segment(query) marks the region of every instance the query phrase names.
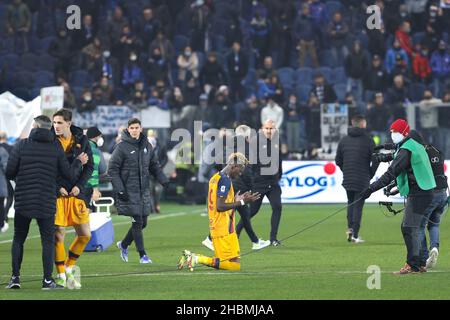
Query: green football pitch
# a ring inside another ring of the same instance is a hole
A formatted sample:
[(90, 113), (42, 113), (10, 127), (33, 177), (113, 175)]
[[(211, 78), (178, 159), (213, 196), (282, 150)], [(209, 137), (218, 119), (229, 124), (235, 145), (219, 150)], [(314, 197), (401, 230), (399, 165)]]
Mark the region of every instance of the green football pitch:
[[(137, 252), (130, 246), (129, 263), (122, 262), (115, 244), (102, 253), (86, 253), (79, 259), (83, 289), (75, 290), (40, 291), (42, 270), (40, 238), (34, 221), (26, 244), (22, 268), (22, 289), (17, 291), (3, 289), (10, 275), (12, 227), (6, 234), (0, 234), (0, 299), (156, 299), (160, 300), (173, 299), (231, 299), (270, 299), (274, 300), (297, 299), (450, 299), (450, 255), (450, 224), (447, 217), (443, 216), (441, 227), (441, 247), (437, 268), (424, 274), (401, 276), (391, 275), (404, 265), (406, 252), (400, 230), (402, 215), (387, 218), (376, 205), (366, 205), (360, 236), (367, 241), (361, 245), (346, 242), (346, 214), (345, 210), (320, 224), (284, 241), (281, 247), (269, 247), (257, 252), (251, 252), (251, 244), (245, 232), (241, 237), (242, 270), (238, 272), (220, 271), (201, 266), (193, 272), (186, 270), (176, 270), (176, 264), (182, 250), (187, 249), (208, 255), (213, 253), (200, 244), (208, 232), (208, 222), (204, 212), (204, 206), (187, 206), (163, 203), (163, 213), (150, 216), (149, 226), (144, 231), (147, 251), (154, 263), (150, 265), (140, 265)], [(284, 205), (278, 239), (286, 238), (302, 229), (323, 219), (342, 207), (341, 205)], [(253, 221), (254, 227), (260, 237), (266, 239), (270, 230), (270, 207), (265, 205)], [(113, 216), (116, 241), (120, 240), (130, 226), (130, 218)], [(368, 289), (367, 282), (372, 283), (373, 274), (367, 272), (369, 266), (378, 266), (380, 270), (380, 289)], [(70, 232), (67, 236), (67, 247), (75, 234)]]

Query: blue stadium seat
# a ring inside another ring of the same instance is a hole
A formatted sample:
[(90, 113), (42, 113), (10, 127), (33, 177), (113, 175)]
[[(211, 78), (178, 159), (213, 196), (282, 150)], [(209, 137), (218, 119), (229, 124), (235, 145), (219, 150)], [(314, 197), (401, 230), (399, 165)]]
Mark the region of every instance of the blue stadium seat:
[(213, 41), (212, 46), (213, 46), (213, 50), (217, 52), (221, 52), (227, 49), (225, 36), (220, 35), (216, 35), (213, 37)]
[(31, 71), (32, 71), (36, 70), (38, 63), (38, 58), (35, 54), (31, 53), (26, 53), (22, 55), (20, 59), (20, 66), (26, 70)]
[(288, 67), (284, 67), (277, 70), (277, 73), (280, 81), (284, 88), (285, 87), (292, 87), (295, 81), (294, 80), (294, 71), (292, 68)]
[(87, 71), (83, 70), (78, 70), (73, 72), (72, 71), (70, 78), (70, 85), (73, 86), (88, 86), (92, 85), (93, 81), (91, 77)]
[(25, 101), (30, 101), (31, 99), (30, 93), (28, 89), (25, 87), (16, 87), (10, 90), (12, 94)]
[(197, 58), (198, 56), (199, 66), (199, 70), (201, 70), (201, 69), (204, 65), (206, 58), (205, 59), (205, 54), (202, 52), (196, 52)]
[(418, 33), (414, 33), (412, 37), (412, 41), (413, 45), (415, 45), (421, 43), (425, 36), (425, 32), (416, 32)]
[(35, 73), (35, 86), (38, 87), (46, 87), (56, 85), (56, 82), (55, 82), (53, 73), (52, 73), (48, 71), (39, 71)]
[(326, 16), (330, 19), (336, 11), (341, 11), (342, 7), (341, 3), (338, 1), (330, 0), (332, 1), (327, 1), (325, 4), (325, 10)]
[(317, 74), (319, 73), (323, 75), (328, 83), (331, 84), (333, 84), (333, 72), (331, 68), (329, 67), (320, 67), (315, 70), (315, 74)]
[(76, 87), (71, 87), (71, 89), (74, 95), (77, 100), (81, 98), (84, 88), (82, 87), (78, 87), (74, 86)]
[(375, 96), (375, 92), (370, 90), (365, 90), (364, 92), (364, 96), (363, 98), (365, 102), (370, 102), (374, 100)]
[(38, 58), (37, 66), (38, 70), (44, 70), (52, 72), (54, 71), (56, 63), (56, 59), (49, 55), (50, 54), (42, 53)]
[(333, 87), (336, 93), (339, 102), (343, 102), (345, 99), (346, 92), (347, 88), (346, 84), (335, 84)]
[(16, 70), (19, 66), (20, 57), (18, 55), (11, 53), (12, 54), (7, 54), (2, 56), (0, 60), (0, 67), (5, 67), (9, 70)]
[(336, 62), (334, 57), (331, 52), (331, 50), (322, 50), (319, 54), (319, 58), (320, 64), (321, 66), (332, 67), (337, 67), (337, 62)]
[(295, 89), (295, 93), (297, 97), (300, 102), (304, 102), (308, 101), (310, 92), (312, 88), (312, 86), (310, 85), (297, 85), (297, 86)]
[(36, 87), (34, 88), (30, 90), (29, 89), (30, 100), (32, 100), (36, 98), (36, 97), (40, 95), (41, 89), (41, 87)]
[(411, 102), (418, 102), (422, 100), (423, 98), (423, 94), (426, 88), (426, 86), (422, 83), (411, 83), (408, 89), (408, 96)]
[(303, 67), (305, 68), (300, 68), (296, 70), (295, 78), (296, 80), (296, 84), (299, 85), (308, 85), (312, 83), (313, 77), (312, 75), (313, 73), (312, 69), (307, 67)]
[(335, 84), (341, 83), (345, 83), (347, 82), (347, 78), (344, 67), (338, 67), (333, 69), (333, 83), (337, 83)]
[(183, 50), (189, 43), (189, 39), (187, 37), (180, 35), (176, 35), (174, 38), (173, 44), (176, 52), (176, 55), (180, 54)]
[(34, 76), (32, 72), (26, 71), (20, 71), (22, 72), (18, 72), (13, 76), (14, 82), (14, 86), (17, 87), (22, 87), (30, 89), (34, 87)]
[(257, 78), (255, 69), (249, 69), (246, 76), (244, 80), (244, 86), (249, 86), (253, 87), (257, 84), (256, 83)]

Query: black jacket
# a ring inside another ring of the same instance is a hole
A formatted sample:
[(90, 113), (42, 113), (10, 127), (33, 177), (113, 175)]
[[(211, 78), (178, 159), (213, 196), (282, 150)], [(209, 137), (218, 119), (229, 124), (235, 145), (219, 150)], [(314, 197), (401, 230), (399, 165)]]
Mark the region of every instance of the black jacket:
[(227, 55), (227, 61), (228, 71), (230, 78), (236, 79), (236, 78), (240, 80), (244, 78), (246, 76), (248, 69), (248, 60), (246, 55), (241, 51), (237, 54), (238, 58), (236, 62), (235, 56), (236, 58), (236, 54), (233, 51)]
[(75, 185), (80, 189), (80, 194), (76, 197), (83, 200), (87, 202), (91, 201), (89, 200), (85, 192), (85, 187), (92, 174), (94, 169), (93, 156), (90, 146), (88, 138), (84, 135), (82, 129), (73, 125), (72, 125), (70, 129), (73, 136), (75, 140), (73, 145), (71, 149), (67, 150), (66, 157), (71, 165), (77, 157), (83, 152), (87, 154), (88, 158), (88, 162), (84, 165), (76, 178), (74, 183), (68, 179), (62, 176), (58, 177), (58, 182), (59, 186), (58, 190), (62, 187), (69, 193)]
[(375, 144), (374, 142), (364, 129), (353, 127), (348, 128), (348, 135), (343, 138), (339, 143), (337, 150), (335, 161), (343, 173), (343, 187), (348, 191), (361, 191), (368, 188), (371, 179), (377, 170), (379, 163), (375, 161), (373, 161), (372, 156), (374, 150)]
[(133, 139), (126, 129), (122, 134), (122, 140), (116, 147), (113, 152), (110, 160), (108, 173), (112, 180), (113, 188), (116, 194), (122, 192), (127, 193), (129, 197), (129, 201), (124, 201), (117, 199), (116, 205), (119, 215), (134, 216), (148, 216), (151, 210), (150, 173), (162, 184), (168, 183), (168, 179), (163, 173), (154, 150), (146, 137), (142, 133), (138, 139)]
[(72, 184), (75, 182), (75, 173), (81, 171), (81, 161), (75, 160), (71, 167), (64, 154), (64, 152), (59, 142), (55, 140), (55, 136), (53, 132), (47, 129), (33, 129), (30, 134), (29, 138), (20, 141), (16, 144), (11, 152), (7, 166), (6, 173), (7, 178), (16, 182), (15, 195), (15, 212), (31, 218), (49, 218), (54, 216), (56, 211), (56, 203), (57, 177), (62, 176)]
[[(279, 144), (273, 145), (273, 152), (278, 153), (278, 163), (273, 163), (274, 159), (272, 159), (268, 162), (266, 158), (272, 158), (272, 140), (267, 139), (262, 133), (258, 133), (256, 146), (257, 150), (256, 155), (257, 155), (257, 159), (256, 163), (251, 165), (252, 173), (252, 191), (256, 191), (262, 193), (268, 191), (273, 186), (278, 184), (282, 176), (282, 160), (280, 148)], [(276, 172), (272, 174), (264, 174), (263, 169), (267, 170), (269, 168), (275, 168)]]

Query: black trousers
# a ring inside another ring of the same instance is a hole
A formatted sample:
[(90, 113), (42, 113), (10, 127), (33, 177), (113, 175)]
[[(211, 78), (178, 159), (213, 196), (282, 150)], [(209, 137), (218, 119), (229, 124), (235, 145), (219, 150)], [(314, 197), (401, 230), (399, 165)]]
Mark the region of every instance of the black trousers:
[[(55, 244), (55, 232), (54, 217), (42, 219), (36, 219), (38, 224), (41, 238), (42, 248), (42, 259), (44, 275), (44, 279), (50, 279), (52, 276), (54, 260)], [(12, 254), (12, 268), (13, 276), (20, 276), (21, 262), (22, 264), (24, 249), (24, 244), (28, 234), (30, 224), (32, 219), (24, 216), (16, 212), (14, 219), (14, 234), (11, 252)]]
[(7, 216), (5, 205), (5, 199), (4, 197), (0, 197), (0, 228), (2, 228), (3, 227), (6, 220), (6, 214)]
[[(268, 196), (267, 197), (270, 203), (272, 209), (271, 224), (270, 241), (277, 240), (278, 229), (280, 224), (282, 207), (281, 200), (281, 188), (278, 184), (270, 185), (268, 189), (262, 190), (252, 190), (252, 192), (261, 192), (261, 198), (250, 204), (250, 219), (258, 213), (262, 203), (264, 196)], [(243, 227), (243, 223), (241, 219), (236, 228), (237, 235), (239, 235)]]
[[(242, 222), (242, 227), (244, 228), (248, 235), (251, 241), (254, 243), (258, 242), (259, 240), (255, 233), (251, 224), (251, 216), (250, 207), (247, 205), (243, 206), (241, 206), (237, 208), (237, 210), (241, 218), (238, 224), (238, 227)], [(240, 234), (239, 232), (238, 235)]]
[(421, 240), (419, 236), (419, 232), (422, 220), (423, 220), (425, 211), (432, 203), (433, 197), (433, 193), (412, 196), (408, 196), (403, 219), (401, 226), (401, 229), (407, 251), (407, 256), (406, 261), (414, 271), (418, 271), (420, 267), (420, 258)]
[(133, 216), (132, 225), (125, 237), (122, 241), (122, 247), (127, 248), (134, 240), (135, 242), (137, 251), (141, 254), (145, 254), (144, 242), (143, 235), (143, 230), (147, 225), (148, 216)]
[(347, 211), (347, 220), (348, 228), (353, 230), (353, 237), (358, 239), (361, 222), (363, 209), (366, 200), (360, 200), (355, 203), (351, 206), (350, 204), (357, 200), (360, 193), (360, 191), (347, 191), (348, 204)]

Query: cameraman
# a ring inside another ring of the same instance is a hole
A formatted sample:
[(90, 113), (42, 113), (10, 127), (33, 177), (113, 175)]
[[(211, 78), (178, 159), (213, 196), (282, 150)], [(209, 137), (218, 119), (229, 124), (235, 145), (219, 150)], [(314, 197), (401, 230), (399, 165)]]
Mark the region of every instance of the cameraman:
[(344, 137), (339, 143), (337, 150), (335, 161), (337, 166), (339, 166), (343, 174), (344, 179), (342, 184), (346, 191), (348, 200), (347, 217), (347, 241), (355, 243), (361, 243), (365, 241), (359, 238), (359, 233), (364, 203), (364, 199), (357, 200), (358, 194), (369, 186), (370, 182), (378, 167), (379, 161), (372, 161), (372, 155), (374, 150), (375, 144), (373, 140), (368, 134), (366, 130), (367, 123), (365, 117), (361, 115), (356, 115), (351, 118), (352, 126), (348, 130), (348, 136)]
[(402, 232), (407, 251), (407, 258), (405, 266), (393, 274), (402, 275), (420, 272), (420, 240), (419, 235), (420, 227), (426, 211), (431, 205), (433, 198), (433, 190), (436, 186), (435, 180), (429, 158), (423, 145), (412, 139), (409, 136), (410, 129), (408, 123), (402, 119), (398, 119), (390, 126), (392, 141), (397, 145), (398, 151), (395, 153), (393, 161), (386, 173), (381, 176), (380, 179), (373, 183), (360, 195), (362, 199), (366, 199), (374, 192), (389, 185), (395, 179), (401, 196), (407, 197), (405, 212), (401, 227)]

